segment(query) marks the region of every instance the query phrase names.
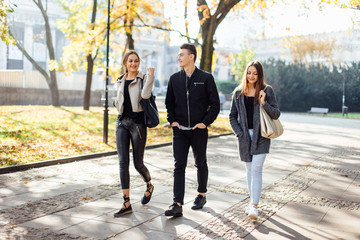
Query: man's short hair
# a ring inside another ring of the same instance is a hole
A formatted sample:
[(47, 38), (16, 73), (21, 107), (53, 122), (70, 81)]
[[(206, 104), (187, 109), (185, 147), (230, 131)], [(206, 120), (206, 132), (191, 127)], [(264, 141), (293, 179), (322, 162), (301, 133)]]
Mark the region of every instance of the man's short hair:
[(189, 53), (194, 55), (194, 62), (196, 61), (197, 53), (195, 45), (188, 43), (184, 43), (186, 44), (182, 44), (180, 47), (180, 49), (186, 49), (190, 51), (191, 52)]

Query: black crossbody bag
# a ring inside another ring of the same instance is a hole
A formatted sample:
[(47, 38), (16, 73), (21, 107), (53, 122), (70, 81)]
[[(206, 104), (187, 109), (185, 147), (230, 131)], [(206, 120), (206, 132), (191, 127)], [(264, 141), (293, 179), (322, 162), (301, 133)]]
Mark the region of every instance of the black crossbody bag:
[[(149, 99), (144, 99), (142, 98), (139, 102), (143, 109), (145, 113), (144, 115), (145, 121), (145, 125), (150, 128), (152, 128), (156, 127), (159, 123), (159, 116), (155, 100), (156, 97), (151, 93), (151, 95)], [(141, 89), (143, 89), (143, 79), (141, 79)]]

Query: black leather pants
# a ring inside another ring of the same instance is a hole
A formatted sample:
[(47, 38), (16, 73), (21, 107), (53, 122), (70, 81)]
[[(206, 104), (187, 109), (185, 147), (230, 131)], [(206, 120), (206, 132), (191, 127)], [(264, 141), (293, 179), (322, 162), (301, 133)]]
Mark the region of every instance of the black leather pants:
[(132, 145), (133, 157), (135, 168), (140, 174), (146, 183), (151, 180), (150, 174), (143, 162), (144, 153), (146, 141), (147, 133), (147, 129), (145, 125), (141, 124), (137, 124), (131, 119), (125, 119), (119, 120), (118, 117), (117, 123), (116, 134), (116, 138), (117, 150), (119, 159), (120, 167), (120, 178), (122, 189), (129, 189), (130, 176), (129, 173), (129, 164), (130, 140)]

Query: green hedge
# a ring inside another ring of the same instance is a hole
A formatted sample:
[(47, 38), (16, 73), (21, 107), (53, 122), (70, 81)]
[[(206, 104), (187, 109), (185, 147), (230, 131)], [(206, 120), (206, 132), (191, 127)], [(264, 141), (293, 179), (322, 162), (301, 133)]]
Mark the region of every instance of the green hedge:
[(233, 90), (239, 85), (239, 82), (233, 81), (225, 81), (217, 80), (215, 81), (218, 91), (220, 92), (221, 90), (223, 94), (232, 94)]
[(304, 112), (308, 111), (312, 107), (320, 107), (329, 108), (329, 111), (336, 112), (341, 112), (342, 102), (343, 83), (344, 77), (346, 81), (345, 96), (345, 105), (349, 107), (349, 112), (360, 112), (360, 63), (353, 63), (348, 65), (347, 69), (340, 72), (338, 67), (334, 65), (330, 66), (315, 64), (308, 66), (301, 64), (290, 64), (283, 61), (271, 59), (263, 62), (265, 76), (267, 83), (273, 86), (276, 94), (280, 109), (283, 111)]

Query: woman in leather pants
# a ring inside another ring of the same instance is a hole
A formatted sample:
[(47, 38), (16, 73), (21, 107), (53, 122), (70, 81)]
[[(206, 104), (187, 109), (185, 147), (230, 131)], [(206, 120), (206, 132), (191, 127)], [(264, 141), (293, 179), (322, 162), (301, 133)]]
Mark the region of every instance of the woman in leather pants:
[(129, 154), (131, 141), (135, 169), (139, 172), (147, 186), (146, 191), (142, 199), (142, 204), (147, 204), (150, 200), (154, 187), (151, 183), (150, 173), (144, 164), (143, 160), (147, 134), (147, 129), (144, 118), (144, 112), (139, 102), (142, 98), (147, 99), (151, 96), (154, 80), (154, 68), (148, 67), (146, 76), (138, 70), (140, 63), (140, 58), (136, 51), (132, 50), (124, 54), (123, 65), (126, 72), (117, 79), (117, 96), (114, 104), (119, 113), (117, 121), (116, 134), (116, 141), (120, 167), (120, 178), (124, 201), (122, 208), (113, 215), (117, 217), (127, 214), (132, 213), (132, 209), (130, 201), (130, 194), (129, 187), (130, 183), (129, 166), (130, 159)]

